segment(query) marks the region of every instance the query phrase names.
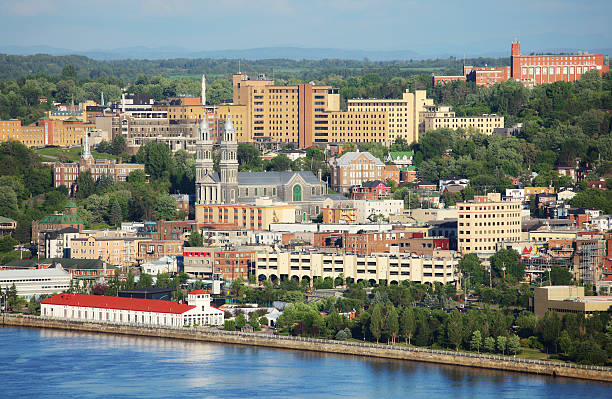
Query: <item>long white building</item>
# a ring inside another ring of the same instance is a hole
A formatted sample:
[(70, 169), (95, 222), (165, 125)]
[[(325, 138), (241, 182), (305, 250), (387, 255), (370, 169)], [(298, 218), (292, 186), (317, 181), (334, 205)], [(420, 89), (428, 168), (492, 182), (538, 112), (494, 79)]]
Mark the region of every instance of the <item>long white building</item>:
[(38, 269), (0, 270), (0, 287), (4, 292), (14, 284), (17, 291), (17, 295), (28, 299), (34, 296), (48, 295), (62, 292), (69, 289), (72, 278), (71, 273), (58, 266), (54, 268)]
[(284, 278), (313, 279), (317, 277), (335, 277), (353, 278), (356, 282), (372, 280), (377, 283), (385, 279), (388, 283), (399, 283), (404, 280), (430, 284), (437, 282), (444, 284), (456, 282), (458, 258), (437, 258), (406, 255), (377, 255), (365, 256), (357, 255), (301, 252), (271, 252), (258, 254), (255, 267), (258, 280)]
[(41, 316), (87, 322), (122, 324), (151, 325), (178, 327), (189, 325), (222, 325), (224, 320), (224, 312), (210, 305), (211, 300), (209, 292), (199, 290), (188, 293), (188, 304), (170, 301), (74, 294), (63, 293), (41, 301)]

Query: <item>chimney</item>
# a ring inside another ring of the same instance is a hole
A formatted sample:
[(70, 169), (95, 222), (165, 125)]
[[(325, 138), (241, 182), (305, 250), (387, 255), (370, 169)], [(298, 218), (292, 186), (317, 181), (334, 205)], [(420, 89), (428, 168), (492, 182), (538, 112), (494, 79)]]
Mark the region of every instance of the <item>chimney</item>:
[(206, 106), (206, 81), (205, 74), (202, 75), (201, 88), (201, 99), (202, 105)]

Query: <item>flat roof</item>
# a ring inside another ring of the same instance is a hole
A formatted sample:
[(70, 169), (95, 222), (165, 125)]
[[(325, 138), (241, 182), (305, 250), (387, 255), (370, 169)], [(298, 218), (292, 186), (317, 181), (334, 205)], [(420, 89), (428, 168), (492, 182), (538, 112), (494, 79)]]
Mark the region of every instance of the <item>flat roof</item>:
[(184, 304), (172, 301), (155, 300), (135, 298), (130, 298), (90, 295), (73, 294), (62, 293), (41, 301), (42, 304), (70, 306), (109, 309), (126, 310), (159, 313), (182, 314), (196, 307), (197, 306)]

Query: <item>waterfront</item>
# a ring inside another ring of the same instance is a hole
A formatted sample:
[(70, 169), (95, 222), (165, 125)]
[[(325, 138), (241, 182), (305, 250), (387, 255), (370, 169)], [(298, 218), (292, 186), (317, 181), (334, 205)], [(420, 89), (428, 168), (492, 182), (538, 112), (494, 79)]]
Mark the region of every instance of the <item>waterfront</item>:
[(394, 397), (489, 398), (535, 398), (588, 396), (592, 398), (609, 398), (612, 385), (589, 381), (555, 378), (459, 367), (433, 365), (414, 362), (364, 358), (295, 351), (277, 350), (176, 340), (54, 330), (0, 327), (0, 352), (3, 361), (0, 376), (3, 382), (2, 398), (168, 398), (196, 397), (207, 398), (265, 397), (296, 397), (323, 398), (332, 396), (353, 398)]

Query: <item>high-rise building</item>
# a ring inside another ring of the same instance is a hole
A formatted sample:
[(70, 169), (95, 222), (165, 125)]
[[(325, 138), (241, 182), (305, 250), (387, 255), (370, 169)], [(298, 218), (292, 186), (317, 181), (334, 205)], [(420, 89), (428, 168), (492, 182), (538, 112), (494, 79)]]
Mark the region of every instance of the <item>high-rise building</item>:
[(476, 196), (473, 201), (461, 202), (457, 204), (458, 212), (458, 251), (464, 254), (470, 253), (487, 254), (493, 254), (499, 242), (520, 241), (522, 225), (521, 211), (522, 206), (520, 201), (501, 201), (501, 195), (497, 193), (491, 193), (486, 196)]

